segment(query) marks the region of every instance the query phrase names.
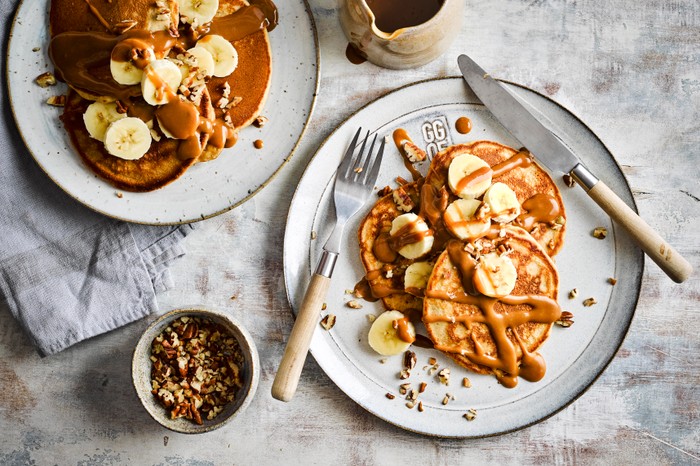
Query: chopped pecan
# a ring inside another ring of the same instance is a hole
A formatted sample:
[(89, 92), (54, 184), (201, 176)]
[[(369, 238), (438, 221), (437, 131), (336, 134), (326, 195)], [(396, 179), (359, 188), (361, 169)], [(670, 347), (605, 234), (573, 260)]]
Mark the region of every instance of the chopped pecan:
[(391, 187), (388, 185), (377, 191), (377, 196), (379, 197), (383, 197), (391, 193), (392, 191)]
[(468, 421), (472, 421), (476, 418), (477, 414), (477, 411), (474, 409), (469, 409), (464, 415), (464, 416)]
[(408, 350), (404, 353), (403, 361), (403, 365), (404, 369), (411, 370), (415, 367), (417, 360), (416, 354), (412, 351)]
[(324, 316), (320, 323), (323, 328), (328, 331), (335, 325), (336, 320), (336, 316), (332, 314), (326, 314), (328, 315)]
[(411, 141), (405, 141), (402, 146), (404, 150), (409, 161), (413, 163), (419, 162), (425, 160), (427, 156), (426, 152)]
[(575, 181), (573, 177), (567, 173), (563, 175), (563, 180), (567, 187), (571, 187), (570, 188), (575, 186)]
[(261, 128), (267, 124), (269, 120), (267, 117), (260, 115), (262, 116), (255, 117), (257, 118), (253, 121), (253, 125), (258, 128)]
[(588, 298), (583, 301), (583, 305), (586, 307), (588, 307), (592, 306), (597, 303), (597, 300), (593, 297), (589, 297), (591, 298)]
[(415, 206), (415, 204), (410, 196), (406, 190), (405, 187), (401, 186), (392, 192), (394, 202), (396, 205), (397, 209), (403, 212), (410, 212)]
[(46, 102), (49, 105), (54, 106), (61, 107), (65, 106), (66, 100), (66, 96), (64, 95), (55, 95), (49, 97)]
[(562, 311), (561, 315), (559, 320), (555, 321), (555, 324), (565, 328), (571, 327), (574, 323), (573, 318), (574, 314), (568, 311)]
[(38, 76), (35, 80), (38, 85), (43, 88), (56, 85), (57, 82), (55, 76), (50, 72), (45, 72)]
[(592, 235), (596, 238), (601, 240), (605, 238), (606, 237), (608, 232), (606, 227), (596, 227), (593, 231)]

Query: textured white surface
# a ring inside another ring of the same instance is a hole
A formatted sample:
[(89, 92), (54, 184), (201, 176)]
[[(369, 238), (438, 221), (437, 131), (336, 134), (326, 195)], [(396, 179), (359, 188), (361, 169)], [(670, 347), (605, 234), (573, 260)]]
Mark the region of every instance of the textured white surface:
[(519, 82), (554, 98), (582, 119), (601, 138), (622, 165), (643, 217), (699, 269), (700, 265), (700, 188), (697, 178), (697, 150), (700, 140), (697, 110), (700, 106), (700, 4), (695, 0), (668, 2), (653, 0), (587, 1), (468, 1), (464, 27), (457, 41), (443, 58), (418, 70), (396, 72), (367, 65), (352, 66), (344, 57), (345, 41), (338, 26), (335, 0), (310, 1), (319, 30), (322, 64), (322, 81), (316, 109), (302, 146), (276, 179), (249, 202), (224, 215), (207, 221), (187, 239), (188, 255), (174, 267), (176, 289), (158, 296), (163, 310), (199, 300), (227, 310), (247, 327), (259, 347), (262, 375), (257, 396), (247, 411), (226, 428), (196, 438), (170, 433), (154, 423), (140, 405), (130, 385), (130, 357), (139, 334), (148, 324), (147, 320), (80, 344), (51, 358), (40, 360), (8, 312), (0, 311), (0, 374), (9, 392), (0, 398), (0, 463), (75, 464), (383, 464), (397, 462), (426, 465), (497, 462), (501, 464), (549, 463), (618, 464), (643, 461), (654, 464), (690, 464), (700, 462), (700, 377), (696, 323), (700, 315), (700, 289), (697, 270), (686, 284), (675, 285), (648, 260), (637, 312), (626, 341), (611, 365), (587, 393), (558, 415), (527, 429), (501, 437), (467, 441), (442, 440), (409, 434), (368, 414), (337, 389), (311, 358), (307, 362), (296, 397), (289, 405), (273, 400), (268, 392), (292, 322), (282, 280), (282, 242), (287, 211), (295, 186), (313, 152), (338, 123), (366, 103), (397, 86), (425, 78), (456, 74), (456, 55), (465, 51), (497, 77)]

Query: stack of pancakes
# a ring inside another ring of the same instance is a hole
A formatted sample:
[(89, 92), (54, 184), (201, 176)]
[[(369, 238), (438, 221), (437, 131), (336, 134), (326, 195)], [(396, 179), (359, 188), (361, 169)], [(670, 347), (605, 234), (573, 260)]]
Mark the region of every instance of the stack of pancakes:
[[(380, 198), (362, 222), (358, 233), (361, 258), (367, 272), (366, 279), (372, 294), (369, 298), (381, 299), (384, 308), (399, 310), (415, 321), (422, 320), (434, 347), (443, 352), (464, 367), (475, 372), (495, 375), (504, 386), (514, 387), (518, 376), (532, 381), (539, 380), (544, 374), (544, 362), (536, 351), (548, 336), (552, 323), (560, 318), (561, 311), (556, 302), (559, 284), (557, 270), (551, 258), (562, 248), (565, 231), (565, 212), (560, 193), (550, 176), (530, 158), (529, 154), (491, 141), (478, 141), (473, 143), (451, 146), (434, 156), (427, 177), (403, 185)], [(446, 206), (457, 198), (448, 187), (448, 171), (451, 161), (460, 154), (471, 154), (480, 158), (494, 169), (493, 183), (502, 182), (512, 189), (521, 205), (538, 196), (545, 196), (550, 202), (558, 204), (557, 221), (529, 218), (526, 209), (516, 220), (502, 224), (492, 223), (490, 230), (478, 238), (466, 241), (459, 240), (450, 233), (441, 219)], [(398, 255), (395, 261), (386, 264), (376, 257), (374, 245), (378, 237), (390, 229), (392, 220), (405, 212), (407, 207), (397, 204), (405, 198), (413, 213), (425, 216), (435, 238), (432, 249), (424, 256), (417, 259), (407, 259)], [(470, 282), (480, 256), (489, 252), (506, 253), (517, 269), (517, 279), (513, 290), (507, 297), (495, 298), (481, 295)], [(425, 261), (435, 264), (425, 290), (404, 289), (405, 268), (418, 261)]]
[[(103, 51), (96, 45), (75, 48), (75, 55), (66, 61), (85, 68), (81, 70), (96, 84), (85, 86), (62, 75), (57, 65), (57, 76), (68, 83), (69, 92), (63, 114), (61, 118), (75, 148), (89, 168), (116, 187), (131, 191), (150, 191), (162, 187), (176, 179), (195, 163), (217, 158), (224, 144), (212, 144), (207, 133), (199, 133), (201, 151), (195, 156), (184, 157), (179, 149), (184, 140), (172, 139), (165, 136), (156, 124), (152, 130), (155, 134), (149, 150), (139, 159), (127, 160), (110, 155), (100, 141), (91, 138), (83, 121), (83, 114), (92, 101), (112, 102), (116, 100), (127, 111), (127, 115), (137, 117), (152, 125), (154, 107), (147, 105), (141, 96), (138, 85), (124, 86), (116, 83), (111, 76), (109, 58), (112, 48), (107, 45)], [(51, 0), (50, 29), (52, 42), (76, 33), (75, 42), (85, 44), (97, 38), (113, 46), (127, 29), (129, 34), (141, 30), (153, 32), (168, 33), (173, 36), (174, 47), (165, 51), (164, 58), (175, 56), (192, 44), (192, 32), (180, 21), (177, 0), (124, 0), (107, 2), (90, 0)], [(238, 54), (238, 67), (229, 76), (208, 78), (201, 100), (196, 103), (200, 121), (209, 120), (213, 125), (226, 126), (229, 131), (228, 147), (235, 142), (238, 131), (252, 122), (259, 115), (267, 96), (271, 79), (271, 54), (267, 29), (263, 26), (244, 36), (231, 41)], [(252, 8), (246, 0), (219, 0), (218, 10), (211, 24), (212, 28), (223, 18), (243, 8)], [(230, 108), (221, 108), (217, 105), (227, 84), (230, 91), (230, 100), (237, 96), (238, 104)], [(205, 36), (209, 24), (194, 33)]]

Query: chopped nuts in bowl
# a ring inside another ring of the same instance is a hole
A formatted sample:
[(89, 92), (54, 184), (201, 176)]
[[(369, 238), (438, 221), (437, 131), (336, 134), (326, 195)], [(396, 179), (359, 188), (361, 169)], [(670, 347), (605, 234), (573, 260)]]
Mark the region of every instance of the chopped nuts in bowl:
[(170, 311), (153, 322), (142, 335), (135, 349), (132, 362), (132, 376), (135, 389), (139, 398), (151, 417), (168, 429), (183, 433), (203, 433), (221, 427), (246, 408), (254, 396), (259, 378), (259, 358), (251, 337), (241, 325), (223, 313), (196, 306), (190, 306), (184, 309)]

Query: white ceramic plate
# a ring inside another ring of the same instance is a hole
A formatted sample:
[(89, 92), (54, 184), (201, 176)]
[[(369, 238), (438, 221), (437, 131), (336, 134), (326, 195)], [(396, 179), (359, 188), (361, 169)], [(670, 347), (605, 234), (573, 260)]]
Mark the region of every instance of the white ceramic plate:
[[(566, 244), (555, 259), (560, 273), (560, 303), (563, 309), (573, 312), (575, 324), (569, 328), (555, 327), (540, 351), (547, 363), (546, 377), (536, 384), (521, 380), (516, 388), (508, 389), (499, 385), (494, 377), (467, 372), (434, 350), (414, 348), (419, 362), (408, 380), (402, 381), (397, 377), (402, 367), (401, 355), (388, 358), (383, 365), (367, 343), (368, 314), (378, 315), (382, 310), (379, 303), (363, 303), (363, 310), (350, 309), (344, 304), (353, 297), (344, 291), (353, 288), (364, 274), (356, 238), (360, 221), (371, 207), (371, 201), (349, 223), (345, 231), (343, 251), (335, 268), (325, 312), (337, 315), (337, 322), (331, 331), (316, 330), (311, 347), (312, 354), (331, 379), (358, 404), (386, 421), (415, 432), (446, 437), (481, 437), (509, 432), (535, 423), (562, 409), (587, 389), (610, 362), (624, 338), (636, 306), (643, 269), (643, 255), (633, 244), (585, 194), (582, 189), (565, 187), (560, 173), (552, 175), (561, 190), (567, 212)], [(398, 127), (405, 128), (417, 143), (429, 152), (436, 147), (488, 138), (515, 147), (520, 146), (478, 100), (460, 78), (447, 78), (416, 83), (388, 94), (358, 111), (329, 136), (309, 165), (298, 187), (289, 212), (284, 248), (284, 269), (288, 296), (293, 308), (298, 309), (334, 217), (331, 196), (333, 175), (342, 155), (358, 126), (370, 129), (381, 137), (389, 135)], [(527, 89), (509, 83), (507, 87), (543, 114), (561, 138), (627, 203), (634, 206), (632, 195), (621, 171), (606, 148), (582, 122), (554, 102)], [(395, 185), (395, 176), (410, 178), (395, 147), (387, 144), (377, 186)], [(422, 381), (428, 382), (428, 388), (420, 397), (426, 410), (408, 409), (398, 391), (400, 383), (411, 382), (415, 388)], [(449, 386), (442, 385), (424, 369), (430, 356), (435, 356), (441, 366), (451, 368), (452, 379)], [(473, 130), (464, 136), (454, 130), (455, 121), (463, 115), (473, 121)], [(607, 226), (610, 235), (602, 241), (592, 237), (591, 232), (597, 226)], [(477, 418), (469, 423), (463, 416), (470, 409), (477, 409)], [(599, 303), (591, 307), (583, 307), (582, 300), (593, 296)], [(580, 291), (577, 299), (569, 300), (567, 294), (574, 286)], [(472, 388), (464, 388), (461, 384), (464, 376), (472, 380)], [(447, 392), (456, 398), (443, 406), (442, 401)], [(609, 276), (620, 280), (614, 288), (607, 281)], [(385, 393), (396, 394), (395, 400), (386, 399)], [(318, 239), (311, 240), (313, 230)]]
[[(242, 130), (237, 145), (224, 151), (216, 160), (191, 167), (183, 176), (161, 189), (147, 193), (122, 192), (123, 197), (117, 197), (115, 188), (97, 176), (85, 166), (73, 147), (59, 120), (61, 109), (44, 104), (49, 96), (66, 92), (64, 85), (42, 89), (33, 81), (38, 75), (53, 68), (48, 57), (48, 12), (50, 0), (25, 1), (19, 5), (12, 28), (7, 57), (7, 75), (10, 99), (16, 122), (27, 147), (43, 170), (68, 194), (90, 208), (109, 216), (137, 223), (158, 224), (188, 223), (220, 214), (244, 202), (262, 189), (290, 158), (304, 132), (312, 111), (318, 84), (319, 66), (317, 36), (312, 16), (305, 0), (289, 0), (278, 2), (280, 23), (270, 34), (273, 63), (272, 82), (269, 95), (262, 113), (271, 119), (261, 130), (252, 126)], [(264, 140), (264, 149), (258, 150), (252, 146), (255, 139)]]

